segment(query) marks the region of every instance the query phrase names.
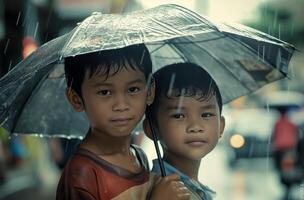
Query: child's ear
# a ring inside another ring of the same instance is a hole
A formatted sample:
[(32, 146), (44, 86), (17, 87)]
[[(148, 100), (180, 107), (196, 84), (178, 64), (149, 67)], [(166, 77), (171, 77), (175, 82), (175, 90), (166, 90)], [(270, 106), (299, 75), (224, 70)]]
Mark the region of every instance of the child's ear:
[(151, 128), (149, 122), (147, 118), (145, 118), (143, 122), (143, 129), (147, 137), (151, 139), (152, 140), (153, 140)]
[(82, 112), (84, 108), (82, 100), (79, 96), (75, 91), (70, 89), (66, 89), (65, 94), (69, 102), (73, 108), (76, 112)]
[(151, 105), (153, 102), (155, 95), (155, 83), (153, 79), (148, 89), (146, 104), (149, 105)]
[(224, 132), (225, 126), (225, 119), (222, 115), (220, 118), (220, 133), (219, 137), (221, 138)]

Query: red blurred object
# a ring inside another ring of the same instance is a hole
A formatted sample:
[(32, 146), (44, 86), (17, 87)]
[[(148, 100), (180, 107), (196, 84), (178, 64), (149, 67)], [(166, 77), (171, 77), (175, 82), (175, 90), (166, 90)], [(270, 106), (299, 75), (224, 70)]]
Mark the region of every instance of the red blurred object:
[(24, 38), (22, 42), (23, 47), (22, 51), (22, 55), (23, 59), (24, 59), (36, 50), (38, 47), (35, 41), (32, 37), (27, 36), (27, 37)]
[(281, 166), (282, 170), (288, 171), (286, 170), (292, 170), (294, 167), (294, 163), (295, 165), (294, 160), (293, 158), (285, 158), (287, 159), (283, 159), (281, 163)]

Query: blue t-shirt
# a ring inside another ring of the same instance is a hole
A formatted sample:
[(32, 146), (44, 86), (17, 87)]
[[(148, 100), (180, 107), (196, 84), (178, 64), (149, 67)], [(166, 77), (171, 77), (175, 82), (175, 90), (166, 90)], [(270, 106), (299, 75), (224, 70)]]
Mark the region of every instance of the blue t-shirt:
[[(181, 180), (186, 186), (186, 187), (194, 193), (198, 195), (201, 199), (206, 200), (212, 200), (214, 195), (215, 195), (215, 192), (208, 187), (200, 183), (189, 178), (188, 176), (181, 172), (177, 169), (169, 164), (167, 162), (163, 161), (166, 174), (167, 175), (174, 173), (178, 174), (180, 176)], [(160, 173), (160, 167), (157, 159), (153, 160), (153, 165), (152, 172), (159, 173)]]

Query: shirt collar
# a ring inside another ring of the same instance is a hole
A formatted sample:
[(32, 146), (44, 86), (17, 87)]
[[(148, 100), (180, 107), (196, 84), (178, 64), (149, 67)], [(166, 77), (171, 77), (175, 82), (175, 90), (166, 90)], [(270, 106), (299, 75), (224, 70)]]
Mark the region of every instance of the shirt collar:
[[(208, 187), (198, 182), (197, 181), (195, 185), (195, 181), (190, 179), (187, 175), (177, 169), (165, 161), (163, 160), (165, 171), (167, 175), (174, 173), (178, 174), (180, 177), (182, 182), (189, 188), (193, 190), (197, 193), (203, 193), (205, 197), (206, 200), (212, 199), (212, 195), (213, 195), (216, 193)], [(155, 172), (159, 172), (160, 170), (158, 159), (154, 159), (153, 162), (153, 167), (152, 171)]]

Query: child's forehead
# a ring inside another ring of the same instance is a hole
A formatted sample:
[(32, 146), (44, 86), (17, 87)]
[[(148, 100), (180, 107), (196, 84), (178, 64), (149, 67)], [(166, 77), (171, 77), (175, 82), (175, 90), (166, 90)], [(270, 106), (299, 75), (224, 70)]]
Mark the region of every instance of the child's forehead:
[(131, 67), (130, 64), (126, 63), (112, 63), (111, 65), (107, 65), (102, 63), (99, 65), (94, 69), (88, 69), (85, 71), (85, 75), (84, 79), (87, 80), (92, 79), (100, 81), (105, 81), (109, 79), (110, 78), (117, 77), (121, 77), (130, 76), (136, 74), (139, 76), (144, 73), (139, 69), (140, 68), (133, 63)]
[(213, 105), (218, 106), (217, 99), (216, 101), (216, 96), (212, 94), (213, 95), (204, 96), (196, 94), (197, 95), (186, 95), (172, 96), (162, 95), (160, 99), (160, 106), (162, 105), (166, 106), (167, 105), (172, 105), (170, 106), (176, 105), (180, 106), (184, 104), (190, 103), (190, 107), (192, 105), (191, 103), (194, 102), (203, 106), (204, 105)]

